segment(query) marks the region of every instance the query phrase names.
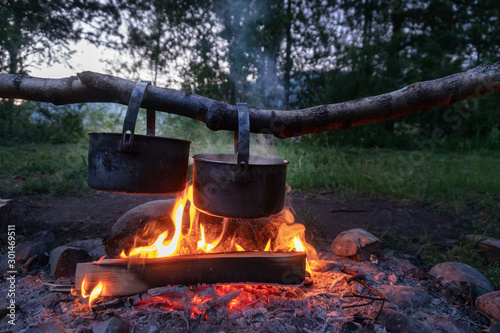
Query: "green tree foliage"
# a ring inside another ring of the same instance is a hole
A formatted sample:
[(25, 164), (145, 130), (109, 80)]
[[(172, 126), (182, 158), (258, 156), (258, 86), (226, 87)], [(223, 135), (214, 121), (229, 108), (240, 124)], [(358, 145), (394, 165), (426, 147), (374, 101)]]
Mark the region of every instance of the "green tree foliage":
[[(51, 63), (52, 55), (69, 54), (68, 43), (87, 37), (98, 43), (104, 40), (91, 26), (113, 21), (114, 36), (106, 39), (107, 43), (131, 56), (132, 61), (113, 63), (114, 71), (136, 80), (146, 71), (154, 83), (172, 85), (209, 97), (231, 103), (246, 101), (254, 108), (298, 108), (344, 101), (392, 91), (414, 82), (436, 78), (465, 70), (482, 62), (497, 61), (500, 57), (500, 6), (497, 1), (433, 0), (302, 0), (203, 0), (194, 2), (181, 0), (159, 0), (62, 2), (5, 0), (0, 8), (4, 21), (0, 22), (0, 65), (4, 71), (23, 72), (30, 54), (37, 51), (41, 61)], [(495, 95), (447, 107), (443, 107), (396, 120), (364, 126), (346, 131), (335, 131), (305, 138), (317, 143), (418, 148), (420, 141), (442, 132), (441, 146), (458, 147), (499, 146), (498, 130), (500, 126), (499, 97)], [(41, 20), (49, 16), (55, 20)]]
[[(49, 65), (55, 62), (67, 61), (73, 52), (70, 44), (85, 39), (95, 43), (102, 42), (104, 33), (116, 34), (120, 23), (120, 19), (117, 4), (95, 0), (83, 1), (74, 0), (66, 1), (42, 0), (33, 1), (21, 0), (0, 0), (0, 72), (28, 74), (29, 67), (35, 65)], [(43, 104), (31, 103), (24, 103), (16, 106), (12, 100), (0, 101), (0, 140), (18, 141), (25, 140), (59, 142), (71, 142), (82, 135), (82, 116), (71, 107), (60, 108), (57, 113)]]
[(83, 122), (86, 112), (83, 104), (76, 104), (56, 107), (48, 103), (28, 102), (23, 103), (12, 107), (6, 103), (0, 103), (0, 114), (9, 112), (10, 117), (14, 121), (8, 121), (5, 119), (0, 120), (0, 144), (11, 144), (27, 142), (39, 143), (43, 142), (60, 143), (74, 143), (79, 141), (85, 137)]
[[(387, 0), (341, 0), (339, 4), (340, 19), (331, 23), (337, 26), (338, 33), (335, 42), (335, 66), (315, 71), (297, 71), (295, 81), (301, 83), (295, 89), (297, 96), (295, 107), (336, 102), (393, 91), (413, 82), (441, 77), (465, 70), (482, 62), (498, 61), (500, 54), (498, 47), (498, 28), (500, 17), (499, 5), (495, 2), (476, 2), (444, 0), (419, 1), (415, 0), (402, 2)], [(384, 146), (419, 149), (423, 140), (431, 140), (438, 133), (444, 132), (436, 147), (470, 148), (499, 146), (498, 135), (499, 114), (498, 109), (499, 96), (493, 95), (488, 97), (422, 112), (394, 121), (363, 126), (345, 131), (335, 131), (316, 137), (309, 137), (310, 140), (338, 144), (351, 144), (365, 146)]]
[(69, 46), (71, 42), (76, 42), (85, 38), (97, 43), (105, 32), (115, 32), (120, 23), (117, 8), (114, 4), (95, 0), (85, 1), (65, 1), (43, 0), (32, 1), (22, 0), (1, 0), (0, 5), (0, 71), (12, 73), (26, 73), (27, 68), (34, 63), (49, 65), (54, 62), (68, 59), (72, 52)]

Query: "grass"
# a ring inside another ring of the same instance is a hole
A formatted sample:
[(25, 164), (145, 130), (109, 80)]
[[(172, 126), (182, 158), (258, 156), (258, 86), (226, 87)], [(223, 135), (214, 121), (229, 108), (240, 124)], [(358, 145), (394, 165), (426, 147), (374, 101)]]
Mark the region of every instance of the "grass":
[(293, 189), (309, 193), (318, 191), (335, 189), (349, 197), (365, 196), (370, 197), (391, 197), (405, 199), (437, 202), (444, 202), (459, 209), (472, 202), (479, 203), (483, 206), (492, 208), (500, 198), (500, 176), (498, 172), (498, 165), (500, 161), (500, 152), (496, 151), (436, 152), (426, 154), (416, 151), (391, 150), (387, 149), (329, 148), (313, 146), (304, 147), (299, 144), (283, 144), (277, 152), (281, 157), (290, 160), (288, 171), (288, 181)]
[(0, 147), (0, 196), (6, 197), (19, 195), (42, 194), (59, 194), (63, 195), (80, 193), (86, 190), (87, 164), (87, 150), (88, 144), (84, 143), (77, 144), (29, 144), (6, 147)]
[[(360, 197), (387, 197), (443, 203), (459, 209), (473, 203), (487, 209), (494, 209), (500, 200), (500, 174), (497, 169), (500, 162), (500, 151), (428, 152), (397, 150), (324, 147), (294, 143), (288, 140), (269, 145), (252, 138), (252, 154), (277, 156), (289, 160), (287, 180), (293, 190), (309, 194), (313, 194), (326, 190), (335, 190), (349, 198)], [(66, 194), (83, 192), (86, 188), (87, 142), (75, 144), (29, 144), (0, 148), (0, 195), (7, 196), (40, 193), (53, 193)], [(217, 133), (204, 139), (193, 141), (191, 148), (191, 154), (203, 152), (232, 152), (233, 138), (226, 133)]]

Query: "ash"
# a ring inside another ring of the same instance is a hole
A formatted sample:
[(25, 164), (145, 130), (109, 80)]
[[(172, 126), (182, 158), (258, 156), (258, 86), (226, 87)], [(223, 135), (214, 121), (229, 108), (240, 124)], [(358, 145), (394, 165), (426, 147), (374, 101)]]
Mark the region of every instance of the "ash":
[[(65, 293), (51, 291), (44, 283), (52, 282), (45, 267), (38, 267), (16, 277), (16, 296), (15, 327), (8, 323), (7, 300), (3, 297), (0, 309), (1, 316), (0, 331), (5, 332), (130, 332), (139, 333), (176, 332), (336, 332), (480, 332), (488, 326), (488, 320), (474, 309), (469, 300), (446, 294), (437, 282), (423, 271), (406, 260), (387, 255), (382, 255), (369, 261), (355, 261), (347, 259), (334, 259), (333, 253), (327, 252), (320, 255), (321, 260), (311, 261), (313, 275), (300, 285), (268, 285), (249, 283), (184, 286), (169, 286), (152, 289), (143, 294), (126, 297), (100, 297), (90, 308), (87, 299)], [(7, 295), (9, 281), (5, 279), (0, 283), (0, 295)], [(72, 281), (55, 281), (68, 284)]]

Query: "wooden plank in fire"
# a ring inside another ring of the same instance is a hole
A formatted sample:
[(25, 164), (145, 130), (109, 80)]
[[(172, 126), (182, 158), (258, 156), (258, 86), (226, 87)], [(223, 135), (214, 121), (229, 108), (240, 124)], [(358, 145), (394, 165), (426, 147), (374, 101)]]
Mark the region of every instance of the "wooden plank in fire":
[(81, 290), (82, 281), (86, 278), (85, 287), (85, 292), (89, 293), (99, 282), (103, 282), (102, 296), (122, 296), (140, 293), (152, 288), (170, 285), (187, 285), (223, 283), (252, 282), (286, 284), (300, 284), (305, 278), (306, 256), (304, 252), (285, 252), (281, 253), (261, 252), (233, 252), (229, 253), (186, 255), (162, 258), (134, 259), (106, 259), (98, 261), (77, 264), (75, 279), (76, 290)]

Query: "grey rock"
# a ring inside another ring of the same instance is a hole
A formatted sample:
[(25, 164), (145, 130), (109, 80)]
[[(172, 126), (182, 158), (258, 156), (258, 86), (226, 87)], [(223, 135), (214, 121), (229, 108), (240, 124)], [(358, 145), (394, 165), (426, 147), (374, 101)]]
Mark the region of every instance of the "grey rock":
[(488, 332), (493, 333), (500, 333), (500, 321), (494, 324), (490, 327), (490, 331)]
[[(36, 261), (40, 263), (45, 263), (51, 250), (55, 248), (56, 244), (56, 240), (54, 234), (49, 231), (42, 231), (16, 245), (15, 253), (16, 257), (16, 266), (15, 270), (19, 269), (28, 259), (34, 256), (36, 257)], [(5, 272), (11, 270), (8, 266), (8, 251), (0, 260), (0, 271)]]
[(349, 258), (357, 260), (369, 260), (371, 255), (375, 255), (379, 253), (383, 243), (376, 237), (364, 229), (358, 228), (354, 228), (340, 233), (334, 240), (332, 243), (331, 248), (335, 255), (341, 257)]
[(30, 328), (25, 332), (28, 333), (65, 333), (68, 331), (67, 330), (63, 328), (63, 327), (56, 323), (47, 323), (45, 324), (41, 324)]
[(484, 294), (478, 297), (475, 302), (477, 308), (482, 312), (496, 321), (500, 321), (500, 290)]
[(464, 295), (470, 295), (474, 298), (494, 290), (492, 286), (486, 277), (474, 268), (466, 264), (457, 262), (445, 262), (436, 265), (430, 269), (430, 274), (441, 281), (445, 287), (454, 293), (458, 292)]
[(474, 333), (475, 330), (468, 326), (459, 322), (458, 321), (448, 317), (442, 318), (437, 318), (429, 316), (426, 321), (422, 323), (422, 327), (425, 332), (434, 333), (443, 333), (441, 332), (450, 333)]
[(97, 261), (104, 256), (106, 256), (105, 248), (103, 243), (103, 239), (99, 238), (94, 239), (80, 240), (73, 241), (65, 245), (67, 246), (79, 248), (84, 250), (91, 256), (93, 261)]
[[(156, 238), (160, 234), (159, 230), (170, 230), (174, 231), (174, 225), (170, 215), (173, 208), (175, 200), (170, 198), (169, 200), (158, 200), (145, 203), (138, 206), (130, 210), (117, 220), (111, 229), (111, 235), (108, 239), (104, 240), (105, 251), (110, 258), (114, 258), (118, 257), (123, 248), (127, 253), (133, 245), (136, 236), (143, 239)], [(142, 246), (147, 244), (146, 240), (144, 244), (140, 243), (136, 245)]]
[(63, 277), (72, 277), (75, 275), (76, 269), (77, 264), (79, 263), (92, 261), (92, 257), (84, 250), (75, 247), (61, 246), (52, 250), (50, 254), (50, 258), (49, 262), (51, 275), (56, 279)]
[(472, 333), (476, 331), (467, 325), (460, 322), (450, 317), (448, 317), (442, 314), (434, 314), (424, 310), (423, 312), (421, 311), (413, 313), (409, 316), (410, 321), (409, 328), (408, 332), (417, 333), (444, 333), (442, 332), (451, 333)]
[(103, 322), (96, 324), (93, 328), (93, 333), (128, 333), (130, 330), (130, 324), (128, 319), (117, 316), (113, 316), (113, 317)]
[(385, 309), (385, 310), (381, 312), (377, 319), (377, 323), (385, 327), (388, 331), (393, 332), (408, 332), (409, 323), (409, 319), (407, 315), (403, 313), (389, 309)]
[(397, 285), (386, 285), (378, 288), (378, 291), (390, 301), (391, 305), (397, 305), (401, 309), (413, 308), (417, 308), (424, 307), (430, 303), (432, 299), (431, 297), (424, 289), (416, 287)]

